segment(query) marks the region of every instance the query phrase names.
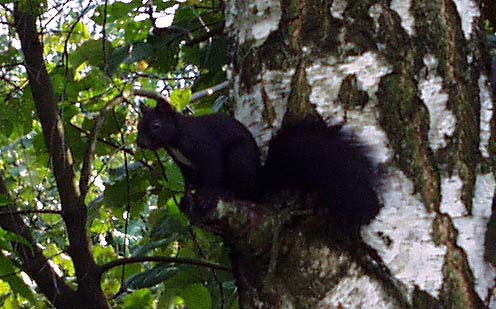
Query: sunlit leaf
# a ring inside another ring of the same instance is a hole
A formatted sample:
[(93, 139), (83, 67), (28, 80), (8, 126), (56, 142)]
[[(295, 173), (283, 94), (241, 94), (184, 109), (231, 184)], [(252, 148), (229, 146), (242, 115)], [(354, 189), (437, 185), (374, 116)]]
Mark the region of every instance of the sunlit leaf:
[(170, 100), (171, 98), (171, 103), (175, 106), (177, 110), (181, 111), (185, 109), (188, 104), (190, 103), (192, 94), (191, 89), (187, 88), (189, 89), (179, 89), (174, 91), (171, 95)]
[(180, 293), (180, 295), (184, 300), (188, 308), (195, 309), (211, 308), (212, 304), (212, 301), (210, 293), (206, 287), (201, 284), (197, 283), (189, 286)]
[(121, 308), (124, 309), (144, 309), (153, 308), (152, 304), (154, 298), (150, 290), (140, 290), (138, 291), (134, 291), (131, 295), (127, 296)]
[[(20, 209), (63, 209), (53, 167), (56, 160), (69, 160), (75, 179), (63, 179), (77, 187), (83, 162), (87, 155), (88, 137), (102, 108), (125, 90), (146, 89), (168, 95), (180, 111), (190, 103), (192, 93), (225, 81), (225, 72), (220, 69), (227, 62), (221, 38), (214, 36), (208, 43), (186, 44), (190, 39), (203, 37), (206, 33), (200, 19), (206, 22), (210, 30), (224, 23), (219, 1), (154, 1), (152, 7), (140, 0), (104, 2), (49, 2), (43, 1), (16, 4), (37, 17), (38, 37), (42, 39), (44, 64), (49, 73), (62, 126), (54, 125), (53, 132), (62, 133), (67, 157), (51, 158), (47, 146), (52, 140), (46, 138), (51, 132), (43, 132), (38, 112), (35, 107), (22, 51), (16, 29), (8, 24), (15, 21), (7, 10), (5, 30), (0, 36), (0, 66), (4, 68), (0, 84), (0, 169), (11, 198), (0, 195), (1, 211), (10, 211), (7, 205), (14, 205)], [(164, 150), (158, 151), (163, 167), (159, 165), (151, 151), (136, 151), (137, 120), (139, 111), (137, 98), (126, 95), (127, 100), (109, 113), (100, 131), (90, 173), (90, 189), (84, 201), (87, 207), (87, 231), (93, 257), (99, 265), (125, 257), (153, 255), (199, 258), (198, 246), (211, 261), (221, 258), (223, 262), (227, 259), (217, 243), (219, 239), (207, 233), (197, 232), (194, 243), (188, 221), (177, 205), (184, 190), (184, 182), (181, 172)], [(208, 305), (208, 297), (202, 286), (210, 292), (211, 274), (207, 269), (150, 263), (137, 263), (113, 268), (102, 275), (102, 286), (112, 308), (152, 308), (170, 300), (171, 305), (195, 308), (202, 301)], [(77, 280), (72, 261), (68, 255), (68, 226), (60, 214), (34, 213), (21, 214), (36, 245), (43, 249), (52, 266), (68, 285), (73, 286)], [(10, 257), (21, 263), (13, 249), (13, 244), (22, 244), (29, 250), (32, 244), (15, 234), (0, 229), (0, 250), (10, 258), (0, 262), (13, 273), (0, 281), (0, 303), (2, 308), (50, 308), (54, 306), (42, 293), (42, 289), (32, 289), (22, 281), (18, 265), (11, 263)], [(122, 275), (127, 279), (153, 288), (116, 295), (120, 288)], [(206, 97), (192, 111), (197, 114), (210, 113), (214, 97)], [(157, 21), (172, 18), (175, 29), (156, 25), (148, 13), (151, 8)], [(167, 16), (172, 10), (164, 10), (177, 7), (177, 14)], [(9, 9), (13, 9), (12, 1), (4, 1)], [(126, 150), (127, 174), (124, 162), (124, 146)], [(163, 293), (163, 286), (170, 294)], [(126, 213), (129, 204), (132, 211)], [(154, 286), (153, 281), (163, 283)]]
[(33, 292), (29, 288), (23, 281), (19, 276), (19, 272), (12, 262), (2, 254), (0, 254), (0, 274), (1, 278), (9, 284), (13, 292), (21, 295), (25, 298), (29, 300), (34, 301)]
[[(28, 248), (32, 248), (32, 246), (30, 242), (29, 242), (24, 238), (12, 232), (5, 230), (2, 228), (0, 228), (0, 241), (3, 242), (7, 241), (8, 242), (13, 242), (24, 245)], [(8, 248), (5, 246), (1, 246), (6, 249)]]

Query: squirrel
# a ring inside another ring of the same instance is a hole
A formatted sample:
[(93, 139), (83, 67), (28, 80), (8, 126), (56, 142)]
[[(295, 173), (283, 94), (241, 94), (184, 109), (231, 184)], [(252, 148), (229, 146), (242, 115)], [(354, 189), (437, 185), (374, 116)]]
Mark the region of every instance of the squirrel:
[(376, 176), (372, 163), (366, 156), (367, 148), (356, 141), (355, 137), (344, 134), (341, 126), (328, 126), (321, 118), (309, 117), (282, 127), (270, 142), (265, 165), (261, 165), (259, 149), (253, 137), (247, 128), (235, 119), (223, 114), (217, 114), (195, 117), (179, 113), (165, 101), (159, 101), (154, 109), (144, 106), (140, 107), (143, 115), (139, 122), (137, 143), (139, 147), (154, 150), (164, 147), (178, 165), (183, 175), (187, 191), (191, 189), (218, 194), (233, 194), (237, 197), (254, 201), (272, 191), (289, 190), (314, 194), (317, 198), (317, 211), (330, 217), (333, 221), (351, 231), (355, 231), (372, 220), (380, 211), (380, 204), (374, 189), (374, 183)]
[(220, 194), (232, 193), (239, 198), (250, 199), (257, 194), (261, 170), (260, 156), (258, 147), (253, 137), (246, 127), (238, 121), (224, 114), (215, 114), (198, 117), (184, 115), (178, 112), (168, 103), (164, 101), (158, 101), (155, 109), (141, 105), (141, 111), (143, 115), (138, 125), (138, 134), (137, 143), (140, 148), (155, 150), (164, 147), (179, 167), (183, 175), (187, 192), (192, 189)]

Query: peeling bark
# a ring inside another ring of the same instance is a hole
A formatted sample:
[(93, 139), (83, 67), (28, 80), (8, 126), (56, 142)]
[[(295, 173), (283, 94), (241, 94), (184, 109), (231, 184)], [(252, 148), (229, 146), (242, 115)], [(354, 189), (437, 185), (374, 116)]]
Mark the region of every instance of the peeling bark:
[[(317, 113), (331, 124), (343, 124), (345, 129), (352, 131), (371, 147), (371, 155), (379, 167), (387, 171), (379, 193), (384, 202), (384, 208), (373, 223), (362, 231), (363, 239), (378, 252), (387, 268), (408, 290), (403, 294), (414, 305), (478, 308), (483, 306), (496, 307), (496, 302), (489, 291), (494, 290), (496, 271), (484, 258), (484, 235), (491, 212), (495, 189), (493, 151), (494, 132), (492, 106), (492, 94), (488, 85), (488, 59), (478, 1), (347, 1), (343, 0), (327, 1), (231, 1), (226, 2), (227, 30), (233, 42), (232, 93), (236, 103), (236, 117), (248, 126), (263, 148), (286, 118)], [(297, 263), (288, 263), (276, 257), (275, 266), (285, 270), (271, 275), (274, 280), (262, 281), (255, 287), (240, 286), (242, 296), (244, 287), (250, 291), (248, 295), (259, 295), (257, 304), (242, 297), (242, 304), (253, 306), (270, 303), (279, 307), (302, 305), (304, 300), (313, 299), (313, 305), (355, 307), (359, 306), (378, 307), (399, 305), (394, 300), (378, 297), (366, 305), (361, 297), (378, 284), (386, 296), (384, 281), (371, 279), (371, 275), (353, 271), (353, 262), (326, 267), (333, 258), (342, 254), (354, 260), (352, 256), (324, 243), (306, 256), (305, 249), (313, 245), (313, 240), (302, 246), (294, 246), (284, 254), (292, 255)], [(294, 274), (301, 272), (314, 279), (313, 295), (302, 289), (299, 296), (291, 286), (304, 279)], [(279, 295), (290, 295), (273, 303), (256, 292), (274, 289)], [(301, 265), (313, 265), (324, 273), (340, 273), (334, 277), (312, 277), (313, 269)], [(301, 235), (282, 236), (280, 243), (283, 249), (285, 236), (299, 244)]]

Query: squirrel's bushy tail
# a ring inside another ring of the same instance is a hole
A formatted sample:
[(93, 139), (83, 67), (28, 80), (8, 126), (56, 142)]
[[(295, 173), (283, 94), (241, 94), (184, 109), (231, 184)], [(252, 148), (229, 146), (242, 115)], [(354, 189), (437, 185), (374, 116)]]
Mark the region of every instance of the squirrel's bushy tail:
[(287, 189), (312, 193), (318, 197), (319, 206), (313, 205), (319, 212), (328, 215), (334, 222), (338, 222), (345, 230), (358, 228), (362, 225), (370, 222), (379, 212), (380, 204), (374, 189), (377, 175), (370, 160), (367, 156), (367, 147), (360, 143), (350, 134), (343, 133), (341, 126), (328, 126), (322, 121), (311, 119), (306, 119), (282, 128), (270, 142), (267, 158), (263, 171), (262, 187), (269, 190)]

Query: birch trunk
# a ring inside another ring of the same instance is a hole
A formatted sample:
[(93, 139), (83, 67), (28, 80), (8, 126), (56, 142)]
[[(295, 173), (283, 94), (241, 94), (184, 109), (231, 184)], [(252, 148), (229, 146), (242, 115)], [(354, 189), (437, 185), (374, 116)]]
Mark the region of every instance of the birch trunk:
[(384, 205), (376, 219), (362, 230), (362, 238), (375, 249), (398, 284), (388, 284), (331, 244), (299, 235), (296, 227), (293, 235), (285, 234), (279, 237), (280, 250), (286, 254), (286, 259), (277, 258), (275, 262), (268, 258), (269, 270), (262, 260), (250, 260), (251, 250), (239, 255), (235, 263), (238, 268), (241, 307), (374, 308), (405, 307), (405, 300), (414, 307), (435, 306), (465, 308), (496, 307), (494, 295), (495, 270), (484, 258), (486, 226), (491, 215), (495, 188), (494, 165), (494, 130), (493, 103), (479, 1), (441, 0), (428, 1), (396, 0), (388, 1), (304, 0), (300, 1), (226, 0), (226, 28), (231, 38), (233, 94), (236, 104), (236, 117), (248, 126), (262, 147), (266, 146), (288, 112), (303, 114), (316, 110), (330, 124), (344, 124), (344, 129), (352, 131), (373, 149), (370, 154), (376, 164), (386, 170), (379, 193)]

